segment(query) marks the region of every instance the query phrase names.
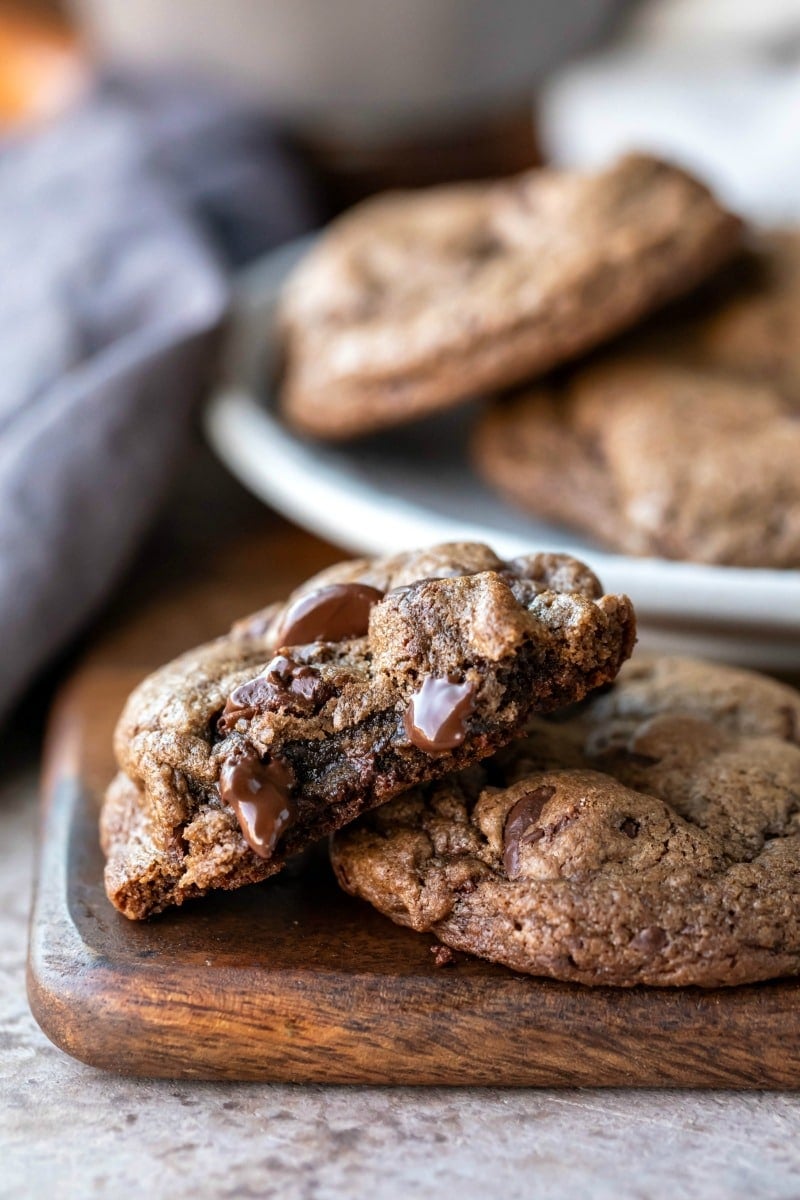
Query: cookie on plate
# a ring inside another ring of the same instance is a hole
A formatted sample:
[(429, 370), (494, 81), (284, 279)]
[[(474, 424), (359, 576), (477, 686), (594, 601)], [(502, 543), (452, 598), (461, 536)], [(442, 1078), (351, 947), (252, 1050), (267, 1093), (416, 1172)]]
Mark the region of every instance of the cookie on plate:
[(671, 361), (667, 356), (619, 355), (499, 402), (484, 412), (474, 432), (472, 453), (479, 474), (506, 498), (536, 515), (582, 530), (610, 547), (627, 553), (750, 567), (800, 568), (800, 421), (795, 404), (774, 385)]
[(728, 986), (800, 972), (800, 693), (753, 673), (686, 659), (638, 657), (624, 668), (615, 686), (580, 705), (567, 719), (532, 719), (528, 734), (480, 765), (409, 793), (361, 819), (333, 839), (332, 860), (340, 884), (398, 923), (436, 935), (448, 947), (473, 953), (523, 972), (587, 984)]
[(678, 321), (672, 339), (680, 339), (685, 352), (708, 365), (723, 368), (747, 377), (769, 380), (796, 400), (800, 400), (800, 229), (757, 233), (746, 248), (697, 301), (697, 306), (690, 304), (691, 318), (687, 323)]
[(626, 597), (605, 595), (593, 573), (572, 558), (556, 555), (528, 555), (504, 563), (481, 544), (452, 544), (390, 558), (342, 563), (309, 581), (284, 604), (238, 624), (231, 634), (182, 656), (145, 680), (130, 697), (116, 729), (115, 749), (120, 771), (107, 793), (101, 819), (108, 896), (128, 917), (141, 918), (213, 888), (230, 888), (265, 878), (280, 869), (288, 856), (403, 790), (485, 757), (512, 738), (531, 712), (569, 703), (613, 678), (631, 650), (635, 636), (634, 613)]
[(722, 209), (703, 185), (675, 167), (642, 155), (630, 155), (596, 175), (540, 170), (491, 184), (465, 184), (406, 194), (390, 194), (366, 202), (333, 224), (289, 278), (282, 304), (286, 365), (280, 405), (287, 420), (297, 429), (321, 438), (344, 438), (391, 426), (451, 406), (471, 396), (519, 383), (587, 350), (703, 280), (733, 253), (740, 240), (740, 221)]

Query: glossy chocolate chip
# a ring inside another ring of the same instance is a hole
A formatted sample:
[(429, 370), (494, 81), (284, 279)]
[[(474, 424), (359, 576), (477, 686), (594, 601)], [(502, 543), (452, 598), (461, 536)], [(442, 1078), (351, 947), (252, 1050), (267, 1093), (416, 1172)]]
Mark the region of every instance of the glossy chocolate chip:
[(633, 947), (646, 953), (656, 953), (661, 950), (666, 946), (668, 939), (664, 930), (657, 926), (651, 926), (640, 930), (633, 938), (631, 944)]
[(244, 837), (251, 849), (262, 858), (270, 859), (282, 833), (292, 824), (296, 816), (296, 807), (291, 796), (295, 780), (289, 764), (277, 757), (263, 762), (254, 751), (239, 751), (224, 761), (220, 774), (219, 790), (222, 801), (233, 809)]
[(317, 641), (335, 642), (365, 635), (368, 629), (369, 613), (373, 605), (383, 598), (384, 593), (373, 587), (358, 583), (343, 583), (326, 586), (305, 594), (292, 603), (277, 625), (274, 640), (277, 647), (302, 645)]
[(455, 748), (463, 743), (466, 733), (466, 721), (474, 706), (474, 686), (469, 682), (459, 682), (455, 676), (440, 677), (426, 676), (419, 690), (412, 696), (405, 713), (404, 720), (407, 736), (414, 746), (430, 754), (442, 753)]

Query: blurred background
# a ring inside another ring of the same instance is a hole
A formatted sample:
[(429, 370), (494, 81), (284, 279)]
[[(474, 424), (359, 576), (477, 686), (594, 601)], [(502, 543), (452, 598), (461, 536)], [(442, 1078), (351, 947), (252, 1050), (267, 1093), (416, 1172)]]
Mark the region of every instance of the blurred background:
[(795, 213), (800, 196), (792, 138), (800, 102), (797, 66), (800, 55), (800, 2), (785, 0), (561, 0), (337, 0), (321, 7), (315, 0), (176, 0), (3, 0), (0, 4), (0, 120), (6, 133), (51, 117), (79, 98), (101, 76), (118, 73), (194, 81), (248, 101), (293, 140), (328, 185), (327, 202), (350, 202), (356, 194), (391, 184), (500, 173), (526, 164), (535, 152), (562, 162), (599, 162), (631, 143), (680, 155), (719, 186), (731, 203), (768, 218)]
[[(513, 173), (541, 161), (572, 165), (596, 164), (631, 146), (663, 152), (698, 171), (730, 205), (759, 222), (795, 221), (800, 213), (800, 0), (344, 0), (0, 0), (0, 348), (4, 385), (0, 400), (0, 627), (3, 631), (0, 712), (5, 710), (43, 666), (91, 622), (142, 554), (143, 539), (162, 536), (176, 513), (189, 513), (191, 554), (238, 519), (231, 486), (198, 445), (196, 410), (212, 384), (235, 271), (375, 190)], [(151, 572), (181, 558), (152, 542), (144, 553)]]

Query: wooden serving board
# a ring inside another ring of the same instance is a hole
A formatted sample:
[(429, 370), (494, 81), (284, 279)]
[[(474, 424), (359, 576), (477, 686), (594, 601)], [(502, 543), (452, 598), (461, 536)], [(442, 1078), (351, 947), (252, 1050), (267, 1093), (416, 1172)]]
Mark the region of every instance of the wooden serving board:
[(208, 898), (145, 923), (131, 923), (113, 910), (103, 892), (97, 818), (101, 794), (113, 771), (110, 734), (126, 694), (144, 673), (166, 657), (225, 628), (229, 620), (277, 596), (337, 555), (335, 550), (275, 522), (271, 528), (202, 563), (203, 577), (166, 585), (102, 640), (64, 690), (53, 715), (48, 749), (38, 884), (32, 916), (28, 990), (34, 1015), (55, 1044), (86, 1063), (126, 1074), (183, 1078), (381, 1084), (792, 1087), (800, 1085), (800, 984), (789, 982), (717, 991), (591, 989), (528, 978), (465, 956), (448, 968), (434, 965), (431, 938), (403, 930), (336, 888), (323, 846), (265, 884)]

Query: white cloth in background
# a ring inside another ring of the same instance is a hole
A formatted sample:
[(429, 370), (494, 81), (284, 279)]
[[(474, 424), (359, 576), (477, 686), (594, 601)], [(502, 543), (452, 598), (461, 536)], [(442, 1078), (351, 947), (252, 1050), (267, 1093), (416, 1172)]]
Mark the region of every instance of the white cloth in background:
[(544, 147), (555, 162), (566, 165), (596, 165), (634, 147), (658, 152), (693, 169), (717, 189), (726, 202), (751, 219), (768, 225), (800, 221), (800, 2), (792, 0), (672, 0), (647, 6), (638, 13), (627, 34), (606, 50), (569, 67), (543, 89), (539, 110)]

